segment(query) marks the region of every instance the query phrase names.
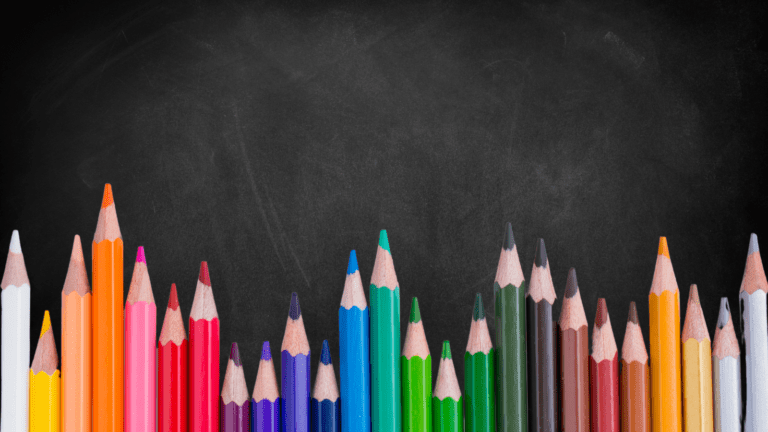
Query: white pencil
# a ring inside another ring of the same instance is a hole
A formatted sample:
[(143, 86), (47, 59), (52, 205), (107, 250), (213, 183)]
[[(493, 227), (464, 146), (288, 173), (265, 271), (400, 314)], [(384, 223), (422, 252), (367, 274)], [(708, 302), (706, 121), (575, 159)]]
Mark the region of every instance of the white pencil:
[(713, 344), (712, 361), (712, 367), (714, 402), (714, 428), (715, 432), (741, 431), (742, 410), (740, 360), (740, 352), (734, 329), (730, 310), (727, 298), (721, 298), (720, 310)]
[(745, 347), (747, 390), (746, 410), (744, 428), (744, 432), (764, 432), (768, 426), (768, 317), (766, 299), (768, 292), (768, 284), (763, 268), (756, 235), (752, 233), (749, 246), (747, 260), (739, 295), (742, 318), (742, 336)]
[(29, 420), (29, 369), (30, 365), (29, 352), (30, 328), (30, 287), (20, 243), (18, 231), (14, 229), (1, 285), (2, 291), (2, 345), (1, 349), (2, 367), (2, 392), (0, 430), (4, 432), (27, 432)]

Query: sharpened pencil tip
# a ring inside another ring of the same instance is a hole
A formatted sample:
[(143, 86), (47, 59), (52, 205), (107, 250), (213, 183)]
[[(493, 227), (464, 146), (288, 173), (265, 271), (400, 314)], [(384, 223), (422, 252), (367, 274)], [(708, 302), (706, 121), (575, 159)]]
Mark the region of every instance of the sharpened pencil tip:
[(169, 299), (168, 306), (166, 306), (170, 309), (174, 310), (178, 310), (179, 306), (176, 284), (172, 282)]
[(332, 363), (330, 351), (329, 344), (327, 340), (323, 340), (323, 342), (321, 354), (321, 363), (325, 365), (329, 365)]
[(729, 320), (730, 316), (730, 310), (729, 303), (727, 297), (722, 297), (721, 299), (719, 313), (717, 323), (717, 328), (721, 329), (726, 326)]
[(107, 183), (105, 185), (102, 203), (101, 208), (105, 208), (109, 206), (114, 203), (114, 201), (111, 184)]
[(237, 343), (233, 342), (231, 346), (230, 355), (230, 360), (232, 360), (236, 366), (242, 366), (242, 363)]
[(662, 236), (659, 241), (658, 255), (663, 255), (671, 259), (670, 256), (666, 237)]
[(44, 317), (41, 329), (40, 338), (42, 338), (45, 333), (51, 328), (51, 324), (50, 315), (48, 310), (45, 310), (44, 315)]
[(689, 290), (689, 303), (691, 303), (700, 304), (700, 301), (697, 286), (696, 284), (692, 284)]
[(748, 252), (748, 256), (756, 252), (759, 252), (759, 248), (757, 236), (754, 232), (750, 236), (750, 240)]
[(12, 234), (11, 243), (10, 241), (9, 251), (13, 253), (20, 254), (22, 253), (20, 242), (19, 234), (18, 230), (13, 230)]
[(474, 304), (473, 313), (473, 320), (478, 321), (485, 318), (484, 305), (483, 307), (482, 295), (477, 292)]
[(358, 271), (358, 264), (355, 250), (351, 250), (348, 263), (347, 274), (348, 275), (349, 275), (353, 274)]
[(422, 320), (421, 319), (420, 311), (417, 297), (413, 297), (412, 302), (409, 322), (413, 323), (417, 323)]
[(266, 361), (270, 361), (272, 360), (271, 349), (269, 341), (264, 341), (262, 346), (262, 350), (260, 359)]
[(204, 285), (208, 286), (212, 286), (211, 283), (210, 279), (208, 266), (207, 261), (202, 261), (201, 263), (199, 275), (199, 281), (203, 283)]
[(547, 255), (544, 241), (543, 239), (539, 239), (536, 250), (535, 257), (535, 265), (538, 267), (547, 267)]
[(599, 298), (598, 301), (597, 310), (595, 320), (595, 326), (599, 328), (603, 326), (608, 320), (608, 313), (607, 304), (605, 298)]
[(289, 311), (289, 315), (292, 320), (298, 320), (301, 315), (301, 311), (299, 303), (298, 294), (295, 292), (293, 292), (291, 298)]
[(137, 251), (136, 262), (138, 263), (142, 263), (146, 264), (145, 252), (143, 246), (139, 246)]
[(633, 300), (632, 302), (631, 300), (629, 309), (628, 322), (632, 322), (633, 323), (639, 325), (638, 313), (637, 310), (636, 304)]
[(390, 246), (389, 245), (388, 236), (386, 230), (382, 229), (380, 232), (379, 246), (383, 249), (391, 254)]
[(578, 291), (578, 285), (576, 273), (575, 268), (571, 268), (569, 271), (567, 281), (565, 292), (565, 298), (572, 298)]
[(507, 222), (504, 236), (503, 245), (504, 250), (511, 250), (515, 247), (515, 242), (513, 234), (512, 226), (510, 222)]
[(446, 341), (443, 341), (441, 358), (444, 359), (452, 359), (451, 353), (450, 344), (448, 340), (444, 340)]

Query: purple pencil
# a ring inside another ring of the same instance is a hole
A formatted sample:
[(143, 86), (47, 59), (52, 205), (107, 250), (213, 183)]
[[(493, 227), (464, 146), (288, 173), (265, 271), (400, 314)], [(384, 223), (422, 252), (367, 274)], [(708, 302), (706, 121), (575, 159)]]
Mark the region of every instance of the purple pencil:
[(270, 343), (266, 340), (263, 344), (260, 362), (251, 402), (252, 415), (251, 424), (251, 432), (280, 432), (281, 416), (281, 399), (279, 395), (274, 365), (271, 353)]
[(297, 293), (293, 292), (281, 352), (281, 366), (284, 419), (284, 432), (309, 432), (310, 424), (309, 420), (310, 402), (310, 350), (300, 309)]
[(246, 382), (237, 344), (233, 343), (232, 345), (221, 394), (220, 403), (220, 432), (250, 432), (250, 406)]

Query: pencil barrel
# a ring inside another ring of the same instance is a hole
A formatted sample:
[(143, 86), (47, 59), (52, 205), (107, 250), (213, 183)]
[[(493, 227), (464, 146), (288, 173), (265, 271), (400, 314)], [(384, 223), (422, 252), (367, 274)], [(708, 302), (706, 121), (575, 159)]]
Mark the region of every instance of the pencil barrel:
[(239, 405), (234, 401), (224, 405), (223, 399), (220, 399), (220, 432), (250, 432), (250, 401), (246, 401), (241, 405)]
[(742, 426), (742, 405), (740, 359), (731, 357), (726, 357), (721, 360), (713, 355), (712, 360), (714, 407), (714, 431), (719, 432), (740, 431)]
[(529, 366), (528, 371), (528, 390), (529, 430), (540, 432), (559, 432), (558, 422), (559, 416), (557, 407), (558, 403), (556, 364), (556, 332), (552, 318), (552, 305), (545, 300), (536, 303), (530, 298), (526, 299), (527, 307), (527, 320), (528, 338), (527, 353)]
[(745, 349), (744, 353), (746, 369), (746, 379), (747, 393), (744, 432), (763, 432), (768, 424), (768, 411), (765, 407), (768, 400), (768, 351), (768, 313), (766, 303), (766, 292), (759, 289), (750, 294), (743, 290), (740, 294), (740, 302), (742, 317), (743, 336)]
[(361, 310), (354, 305), (351, 309), (339, 308), (340, 382), (340, 388), (341, 398), (344, 402), (341, 425), (343, 432), (369, 432), (371, 428), (370, 407), (369, 319), (369, 311), (367, 307)]
[(298, 354), (294, 357), (287, 351), (281, 351), (281, 367), (283, 398), (284, 418), (284, 432), (309, 432), (310, 428), (309, 413), (310, 415), (310, 355)]
[(156, 421), (156, 349), (155, 345), (156, 331), (156, 304), (140, 301), (133, 304), (127, 303), (125, 309), (125, 338), (126, 356), (124, 360), (125, 374), (125, 431), (130, 432), (154, 432)]
[(251, 420), (251, 432), (282, 432), (282, 398), (277, 398), (274, 402), (264, 399), (260, 401), (251, 400), (252, 415)]
[(371, 366), (371, 403), (372, 431), (377, 432), (399, 432), (401, 428), (401, 390), (399, 353), (400, 347), (400, 297), (399, 286), (393, 290), (385, 287), (370, 286), (370, 336), (371, 354), (370, 358)]
[(325, 400), (319, 401), (313, 398), (311, 401), (311, 432), (340, 432), (341, 414), (341, 403), (339, 399), (335, 401)]
[(495, 380), (494, 365), (494, 352), (492, 348), (488, 354), (479, 351), (473, 355), (465, 351), (465, 367), (464, 377), (465, 381), (465, 427), (467, 432), (495, 432), (495, 403), (494, 384)]
[(457, 401), (449, 397), (441, 400), (436, 397), (432, 397), (432, 423), (434, 432), (461, 432), (464, 430), (463, 407), (463, 401), (461, 397)]
[(188, 380), (189, 389), (188, 426), (190, 432), (218, 432), (219, 426), (219, 387), (220, 331), (218, 317), (211, 320), (202, 319), (198, 320), (190, 319), (189, 334), (189, 357)]
[(622, 432), (651, 432), (650, 409), (650, 382), (649, 369), (647, 363), (633, 362), (628, 363), (622, 360), (621, 365), (620, 399), (621, 409), (621, 427)]
[(60, 432), (60, 371), (56, 370), (52, 375), (48, 375), (45, 371), (41, 371), (35, 374), (30, 369), (28, 373), (30, 386), (29, 425), (30, 432)]
[(700, 342), (694, 339), (689, 339), (683, 343), (683, 361), (682, 365), (683, 383), (683, 408), (685, 429), (690, 431), (713, 432), (713, 401), (710, 341), (706, 339)]
[(158, 426), (160, 432), (187, 432), (187, 405), (188, 401), (187, 382), (188, 343), (185, 338), (179, 346), (170, 341), (166, 345), (158, 344)]
[(432, 428), (432, 393), (431, 389), (432, 385), (431, 356), (423, 359), (415, 355), (409, 359), (401, 355), (402, 387), (402, 400), (403, 432), (431, 432)]
[(620, 412), (619, 401), (618, 360), (618, 354), (617, 352), (612, 360), (604, 360), (598, 363), (594, 359), (590, 357), (590, 374), (592, 382), (591, 397), (591, 407), (593, 427), (592, 432), (618, 432), (620, 429), (619, 416)]
[(679, 292), (665, 291), (660, 295), (649, 294), (650, 350), (651, 386), (652, 395), (651, 402), (651, 417), (654, 431), (681, 432), (682, 428), (681, 363), (680, 320)]
[(510, 284), (504, 287), (499, 287), (498, 283), (494, 283), (495, 307), (495, 315), (497, 320), (496, 343), (496, 357), (497, 424), (499, 432), (527, 432), (528, 425), (527, 410), (526, 331), (525, 296), (525, 283), (524, 280), (519, 288)]
[(563, 432), (590, 432), (590, 396), (588, 332), (587, 326), (582, 326), (578, 330), (568, 329), (564, 330), (560, 329), (560, 348), (559, 352), (560, 364), (561, 410), (561, 422)]
[(91, 432), (92, 384), (92, 374), (91, 363), (92, 359), (91, 308), (92, 293), (88, 293), (83, 296), (74, 291), (65, 296), (62, 292), (61, 373), (61, 421), (62, 429), (66, 431)]

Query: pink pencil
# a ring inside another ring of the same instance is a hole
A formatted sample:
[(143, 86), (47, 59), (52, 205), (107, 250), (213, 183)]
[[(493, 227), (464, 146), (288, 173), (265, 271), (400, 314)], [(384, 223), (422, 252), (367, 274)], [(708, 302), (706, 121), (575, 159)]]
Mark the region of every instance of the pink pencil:
[(124, 420), (125, 432), (155, 432), (156, 406), (155, 384), (156, 380), (156, 352), (155, 348), (156, 332), (156, 307), (149, 278), (143, 246), (139, 248), (125, 308), (125, 388), (125, 415)]

